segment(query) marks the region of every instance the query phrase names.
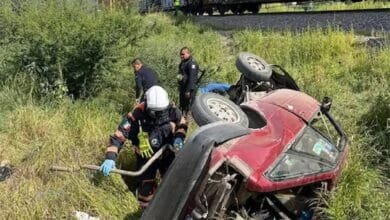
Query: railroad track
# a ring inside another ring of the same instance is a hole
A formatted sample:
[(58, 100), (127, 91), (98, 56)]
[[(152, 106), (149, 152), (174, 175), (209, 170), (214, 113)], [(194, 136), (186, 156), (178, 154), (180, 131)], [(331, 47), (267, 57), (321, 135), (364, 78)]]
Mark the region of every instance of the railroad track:
[[(254, 14), (257, 15), (272, 15), (299, 14), (339, 14), (358, 13), (364, 13), (371, 12), (378, 13), (385, 12), (390, 13), (390, 8), (379, 8), (377, 9), (359, 9), (339, 10), (334, 10), (314, 11), (295, 11), (275, 12), (262, 12), (258, 14)], [(233, 14), (227, 14), (224, 16), (231, 16), (235, 14)], [(254, 15), (252, 14), (241, 14), (244, 15)]]
[(277, 30), (285, 30), (298, 31), (310, 28), (326, 28), (331, 27), (343, 30), (353, 30), (358, 33), (369, 33), (373, 31), (390, 32), (390, 8), (385, 9), (348, 10), (338, 11), (320, 11), (298, 12), (282, 12), (262, 13), (255, 15), (244, 14), (244, 15), (232, 15), (196, 16), (193, 17), (194, 20), (200, 23), (208, 25), (220, 30), (246, 29)]

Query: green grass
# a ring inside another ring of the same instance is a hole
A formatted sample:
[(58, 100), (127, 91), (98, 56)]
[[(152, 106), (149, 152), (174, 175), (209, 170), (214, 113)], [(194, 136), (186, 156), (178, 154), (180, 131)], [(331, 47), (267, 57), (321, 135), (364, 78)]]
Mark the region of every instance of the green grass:
[[(193, 24), (186, 17), (180, 17), (176, 20), (159, 13), (133, 18), (134, 14), (121, 11), (115, 11), (103, 15), (110, 19), (118, 19), (124, 23), (137, 20), (140, 26), (148, 27), (148, 35), (141, 35), (125, 32), (128, 38), (142, 36), (128, 45), (120, 43), (120, 49), (116, 45), (114, 50), (120, 54), (106, 71), (108, 86), (93, 97), (77, 100), (59, 96), (40, 97), (34, 92), (37, 86), (31, 79), (31, 74), (21, 69), (9, 68), (10, 63), (15, 64), (8, 54), (16, 43), (3, 41), (0, 45), (0, 74), (3, 78), (0, 94), (0, 160), (10, 159), (15, 171), (11, 178), (0, 183), (0, 219), (17, 219), (70, 218), (73, 211), (78, 210), (106, 219), (138, 219), (139, 211), (134, 195), (129, 191), (120, 177), (115, 174), (105, 179), (98, 173), (84, 171), (73, 173), (49, 172), (49, 165), (76, 166), (80, 164), (101, 164), (108, 137), (115, 129), (122, 113), (132, 109), (133, 91), (133, 73), (127, 62), (136, 56), (140, 57), (156, 70), (172, 97), (176, 97), (175, 78), (179, 61), (178, 50), (185, 45), (191, 47), (199, 64), (209, 70), (208, 80), (215, 80), (232, 83), (238, 79), (239, 74), (234, 65), (236, 55), (241, 51), (249, 51), (259, 55), (269, 62), (281, 65), (297, 80), (303, 91), (319, 99), (326, 95), (333, 97), (333, 113), (345, 129), (350, 140), (350, 152), (349, 161), (335, 191), (327, 195), (328, 213), (333, 219), (388, 219), (390, 215), (388, 180), (386, 174), (389, 170), (389, 136), (384, 123), (390, 116), (390, 73), (390, 47), (373, 49), (356, 43), (354, 33), (331, 29), (325, 30), (312, 29), (301, 33), (240, 31), (233, 33), (232, 40), (208, 28)], [(131, 149), (129, 143), (121, 156), (119, 166), (131, 168), (134, 161)], [(10, 22), (5, 26), (11, 30), (14, 23)], [(28, 46), (18, 42), (18, 49)], [(36, 33), (31, 31), (30, 37), (34, 38)], [(124, 39), (118, 32), (118, 39)], [(380, 34), (388, 39), (388, 34)]]
[(18, 106), (6, 116), (4, 125), (0, 134), (2, 141), (0, 145), (1, 160), (6, 159), (10, 160), (15, 171), (12, 177), (0, 185), (2, 192), (0, 196), (2, 214), (0, 218), (11, 219), (22, 219), (61, 218), (70, 216), (72, 211), (81, 210), (107, 218), (113, 217), (117, 218), (137, 214), (137, 208), (134, 196), (130, 193), (119, 177), (115, 175), (111, 178), (104, 178), (99, 174), (81, 172), (72, 174), (50, 172), (49, 167), (54, 164), (65, 166), (77, 166), (77, 164), (99, 164), (104, 154), (104, 144), (110, 131), (114, 126), (115, 117), (106, 113), (101, 109), (91, 106), (86, 103), (69, 103), (65, 102), (54, 108), (30, 104)]

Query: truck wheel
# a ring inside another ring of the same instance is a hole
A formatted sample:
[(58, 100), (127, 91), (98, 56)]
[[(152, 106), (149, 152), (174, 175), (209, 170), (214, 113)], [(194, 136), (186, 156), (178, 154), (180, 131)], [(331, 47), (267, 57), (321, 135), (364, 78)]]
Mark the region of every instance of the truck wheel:
[(249, 10), (251, 13), (255, 15), (259, 13), (260, 5), (258, 4), (253, 4), (251, 5), (250, 5)]
[(218, 9), (219, 14), (222, 16), (226, 13), (225, 12), (223, 9)]
[(238, 10), (237, 6), (231, 6), (231, 8), (230, 9), (233, 14), (237, 15), (238, 14)]
[(196, 97), (194, 102), (191, 108), (192, 115), (196, 123), (200, 126), (214, 122), (218, 121), (222, 121), (234, 123), (245, 127), (249, 127), (249, 122), (248, 118), (241, 108), (228, 99), (223, 96), (213, 93), (206, 93), (200, 95)]
[(212, 16), (213, 14), (213, 8), (206, 8), (205, 11), (209, 16)]
[(236, 66), (239, 71), (247, 78), (253, 81), (269, 81), (270, 78), (272, 74), (272, 70), (271, 67), (266, 61), (259, 57), (253, 54), (246, 52), (241, 52), (238, 56), (236, 62)]
[(220, 6), (218, 6), (217, 9), (220, 15), (222, 16), (230, 9), (226, 6), (222, 5)]

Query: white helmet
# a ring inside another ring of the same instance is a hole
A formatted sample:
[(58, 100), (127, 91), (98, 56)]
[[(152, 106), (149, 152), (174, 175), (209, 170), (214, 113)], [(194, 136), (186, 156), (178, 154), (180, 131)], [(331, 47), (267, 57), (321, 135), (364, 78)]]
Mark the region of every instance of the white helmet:
[(169, 105), (169, 101), (168, 94), (162, 87), (158, 86), (153, 86), (147, 90), (145, 94), (146, 101), (146, 105), (147, 109), (153, 110), (156, 111), (160, 111), (166, 109)]

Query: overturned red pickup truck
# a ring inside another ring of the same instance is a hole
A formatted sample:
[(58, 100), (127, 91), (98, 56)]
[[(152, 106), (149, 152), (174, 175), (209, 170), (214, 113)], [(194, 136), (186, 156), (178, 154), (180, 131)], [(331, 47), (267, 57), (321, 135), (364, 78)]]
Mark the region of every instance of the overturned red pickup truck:
[(318, 217), (321, 204), (316, 198), (319, 191), (333, 189), (348, 154), (347, 137), (330, 112), (331, 102), (329, 98), (325, 98), (321, 103), (303, 92), (289, 89), (277, 89), (266, 93), (256, 99), (236, 105), (225, 97), (211, 93), (202, 94), (200, 99), (211, 113), (220, 118), (220, 121), (209, 123), (200, 127), (188, 140), (183, 150), (179, 153), (158, 189), (153, 200), (143, 214), (141, 219), (308, 219)]

